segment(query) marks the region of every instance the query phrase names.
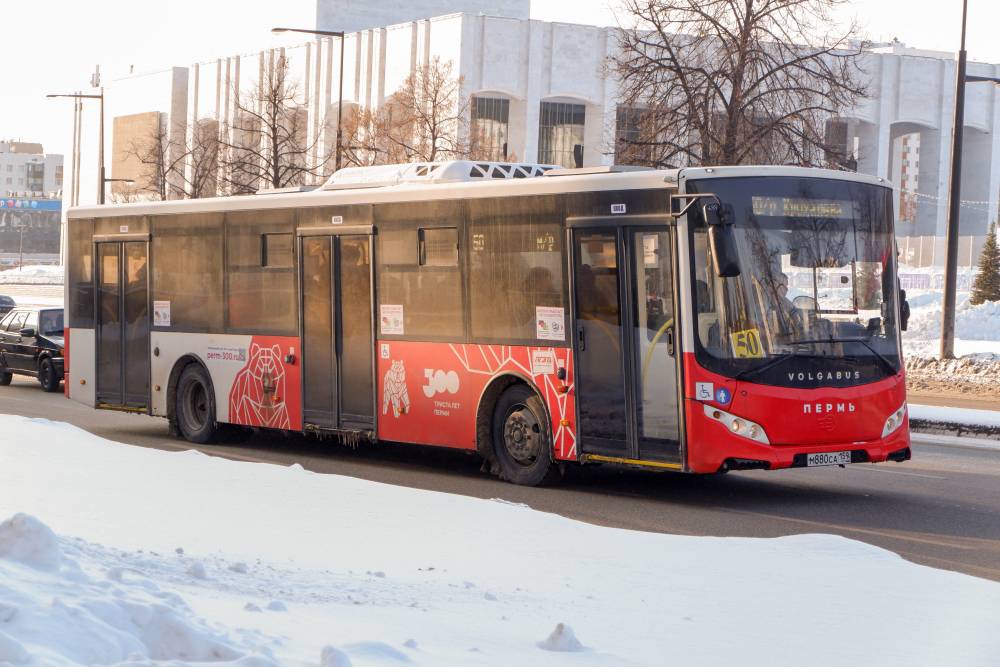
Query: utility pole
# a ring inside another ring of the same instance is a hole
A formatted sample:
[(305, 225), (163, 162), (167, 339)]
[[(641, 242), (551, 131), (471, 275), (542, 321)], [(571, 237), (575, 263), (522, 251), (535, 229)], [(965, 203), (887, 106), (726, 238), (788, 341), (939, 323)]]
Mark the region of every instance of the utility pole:
[(942, 313), (942, 335), (940, 347), (940, 358), (945, 359), (954, 358), (954, 335), (958, 244), (959, 240), (962, 146), (963, 139), (966, 62), (967, 55), (965, 50), (966, 34), (967, 0), (963, 0), (961, 31), (961, 40), (956, 69), (956, 93), (954, 110), (949, 197), (949, 215), (946, 233), (946, 245), (943, 306)]
[(964, 121), (965, 84), (969, 82), (987, 82), (1000, 83), (1000, 78), (966, 75), (967, 54), (966, 49), (967, 0), (963, 0), (960, 49), (958, 53), (956, 73), (956, 91), (954, 112), (949, 195), (949, 215), (946, 233), (946, 245), (943, 306), (942, 311), (942, 334), (940, 346), (940, 358), (945, 359), (954, 359), (955, 308), (956, 304), (958, 250), (960, 226), (962, 149)]

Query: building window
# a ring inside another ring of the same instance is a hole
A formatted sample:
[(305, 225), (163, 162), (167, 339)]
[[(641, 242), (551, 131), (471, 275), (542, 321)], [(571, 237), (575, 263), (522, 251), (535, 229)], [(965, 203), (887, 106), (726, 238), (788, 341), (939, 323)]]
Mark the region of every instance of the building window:
[(542, 102), (540, 112), (539, 137), (539, 162), (547, 164), (555, 164), (570, 168), (582, 166), (584, 142), (585, 105), (559, 102)]
[(628, 165), (650, 165), (654, 162), (652, 146), (648, 145), (654, 130), (650, 125), (651, 115), (648, 110), (628, 107), (618, 107), (616, 114), (615, 154), (615, 164)]
[(507, 161), (508, 157), (509, 99), (474, 96), (472, 100), (470, 138), (472, 145), (472, 153), (477, 160)]

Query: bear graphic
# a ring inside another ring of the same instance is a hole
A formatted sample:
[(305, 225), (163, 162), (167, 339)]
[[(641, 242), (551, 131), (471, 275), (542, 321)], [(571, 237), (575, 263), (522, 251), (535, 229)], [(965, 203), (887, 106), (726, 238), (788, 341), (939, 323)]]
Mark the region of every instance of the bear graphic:
[(383, 414), (386, 414), (391, 403), (394, 418), (407, 413), (410, 407), (410, 401), (407, 390), (405, 369), (402, 360), (393, 360), (390, 368), (384, 376), (383, 395)]

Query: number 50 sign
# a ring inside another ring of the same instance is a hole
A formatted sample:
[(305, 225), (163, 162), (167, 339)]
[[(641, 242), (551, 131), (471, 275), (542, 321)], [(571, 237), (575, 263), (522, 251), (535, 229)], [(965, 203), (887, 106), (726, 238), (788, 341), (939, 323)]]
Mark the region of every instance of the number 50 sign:
[(764, 358), (764, 352), (761, 343), (758, 329), (748, 329), (740, 331), (731, 332), (730, 338), (734, 356), (738, 358)]

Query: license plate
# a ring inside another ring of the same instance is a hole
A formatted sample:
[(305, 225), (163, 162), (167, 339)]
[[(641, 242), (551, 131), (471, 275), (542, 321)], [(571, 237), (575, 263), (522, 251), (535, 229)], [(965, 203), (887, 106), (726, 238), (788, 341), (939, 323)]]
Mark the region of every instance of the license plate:
[(823, 466), (851, 464), (851, 451), (841, 451), (839, 452), (831, 452), (807, 454), (807, 466)]

